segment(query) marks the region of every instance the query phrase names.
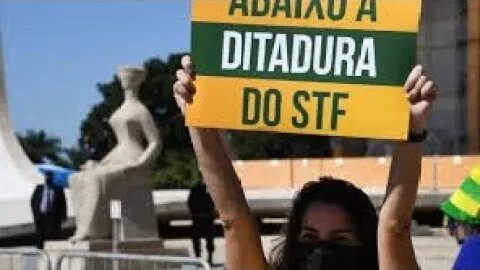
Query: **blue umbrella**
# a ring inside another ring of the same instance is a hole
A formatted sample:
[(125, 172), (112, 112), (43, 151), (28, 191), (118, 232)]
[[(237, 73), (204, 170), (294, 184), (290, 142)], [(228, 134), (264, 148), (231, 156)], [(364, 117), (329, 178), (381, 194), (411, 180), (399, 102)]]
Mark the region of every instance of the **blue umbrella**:
[(74, 171), (70, 169), (65, 168), (51, 164), (36, 164), (36, 166), (41, 173), (45, 174), (49, 172), (52, 173), (53, 177), (53, 181), (54, 185), (61, 187), (68, 187), (68, 181), (69, 177)]

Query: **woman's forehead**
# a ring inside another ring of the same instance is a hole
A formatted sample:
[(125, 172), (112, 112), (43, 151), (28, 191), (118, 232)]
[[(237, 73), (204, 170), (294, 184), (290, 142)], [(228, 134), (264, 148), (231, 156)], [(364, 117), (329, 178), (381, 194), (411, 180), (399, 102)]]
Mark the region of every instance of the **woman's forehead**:
[(324, 231), (351, 230), (353, 229), (353, 225), (349, 214), (338, 204), (318, 202), (314, 203), (308, 207), (303, 217), (302, 224), (302, 228), (306, 228)]

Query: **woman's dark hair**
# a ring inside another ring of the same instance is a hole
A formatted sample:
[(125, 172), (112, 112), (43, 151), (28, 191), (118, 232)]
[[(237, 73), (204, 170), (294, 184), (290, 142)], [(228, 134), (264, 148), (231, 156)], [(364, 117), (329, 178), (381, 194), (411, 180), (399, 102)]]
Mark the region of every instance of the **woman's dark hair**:
[(362, 260), (363, 264), (361, 269), (378, 270), (377, 233), (378, 217), (375, 209), (368, 196), (361, 190), (349, 182), (329, 177), (322, 177), (317, 181), (307, 182), (295, 197), (293, 203), (287, 223), (283, 230), (285, 236), (279, 244), (274, 248), (270, 258), (272, 270), (294, 270), (295, 264), (295, 260), (294, 255), (301, 229), (304, 214), (309, 206), (317, 202), (321, 202), (339, 205), (348, 213), (354, 225), (356, 234), (359, 239), (362, 246)]

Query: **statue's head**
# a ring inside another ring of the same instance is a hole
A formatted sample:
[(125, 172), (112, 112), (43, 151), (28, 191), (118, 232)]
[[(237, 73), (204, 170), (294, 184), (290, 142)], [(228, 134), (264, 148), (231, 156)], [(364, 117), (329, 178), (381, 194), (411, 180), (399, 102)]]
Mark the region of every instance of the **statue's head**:
[(124, 66), (118, 68), (118, 77), (120, 80), (122, 88), (126, 90), (138, 90), (140, 87), (142, 82), (145, 80), (146, 76), (146, 72), (144, 68), (140, 67), (132, 67)]

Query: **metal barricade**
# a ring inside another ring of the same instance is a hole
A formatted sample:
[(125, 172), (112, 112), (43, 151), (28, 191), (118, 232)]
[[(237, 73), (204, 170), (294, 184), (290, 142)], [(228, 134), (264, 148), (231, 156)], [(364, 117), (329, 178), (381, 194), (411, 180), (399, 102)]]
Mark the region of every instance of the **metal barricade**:
[(14, 248), (10, 249), (0, 249), (0, 270), (50, 270), (51, 265), (50, 260), (48, 254), (41, 250), (35, 249), (23, 249)]
[(60, 253), (55, 264), (55, 270), (161, 270), (165, 269), (172, 270), (209, 270), (211, 269), (208, 263), (203, 260), (194, 258), (170, 256), (130, 254), (106, 253), (90, 252), (70, 252), (66, 253)]

